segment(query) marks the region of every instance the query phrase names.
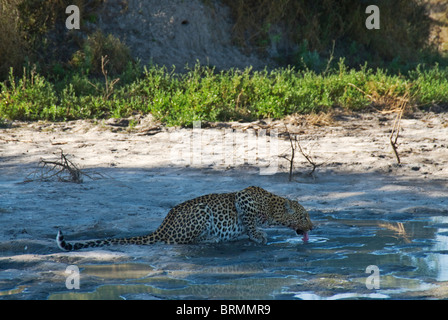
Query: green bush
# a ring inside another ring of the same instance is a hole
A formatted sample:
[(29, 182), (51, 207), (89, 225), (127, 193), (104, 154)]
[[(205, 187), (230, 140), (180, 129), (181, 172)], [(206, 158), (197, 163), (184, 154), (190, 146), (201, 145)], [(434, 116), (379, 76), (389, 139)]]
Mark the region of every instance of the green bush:
[(0, 77), (0, 81), (7, 78), (11, 67), (15, 69), (21, 69), (25, 59), (24, 59), (28, 49), (27, 44), (25, 40), (24, 33), (20, 28), (20, 20), (17, 6), (20, 0), (0, 0)]
[(60, 119), (62, 108), (57, 105), (58, 100), (54, 90), (53, 85), (32, 70), (31, 72), (24, 72), (23, 76), (16, 82), (11, 68), (8, 87), (5, 83), (1, 84), (2, 89), (0, 93), (0, 116), (8, 119), (29, 120), (35, 120), (44, 119), (53, 121)]
[(426, 106), (434, 104), (447, 104), (448, 100), (447, 80), (448, 78), (448, 69), (446, 68), (441, 69), (437, 64), (436, 66), (430, 69), (423, 69), (419, 66), (415, 70), (410, 72), (410, 80), (412, 81), (413, 85), (411, 89), (412, 95), (418, 97), (418, 104), (422, 106)]
[[(356, 0), (333, 1), (323, 0), (308, 1), (294, 0), (222, 0), (230, 9), (234, 19), (233, 38), (239, 46), (249, 51), (255, 50), (263, 54), (274, 46), (279, 46), (279, 61), (285, 63), (323, 72), (327, 58), (334, 53), (335, 57), (346, 57), (350, 67), (357, 67), (367, 61), (373, 66), (388, 66), (393, 63), (402, 66), (417, 61), (420, 52), (432, 50), (429, 38), (432, 20), (430, 19), (423, 2), (418, 0), (379, 0), (371, 2)], [(380, 8), (381, 24), (379, 30), (369, 30), (364, 26), (367, 15), (365, 11), (368, 4), (375, 4)]]
[(107, 57), (107, 69), (110, 74), (120, 74), (124, 72), (132, 59), (129, 48), (117, 38), (110, 34), (106, 36), (101, 31), (97, 31), (87, 37), (84, 43), (82, 49), (75, 52), (70, 62), (75, 71), (98, 76), (103, 74), (102, 57)]
[(189, 126), (196, 120), (209, 121), (249, 121), (262, 118), (280, 118), (290, 114), (299, 113), (304, 114), (330, 110), (336, 106), (349, 110), (360, 110), (372, 105), (378, 108), (391, 108), (402, 97), (409, 97), (414, 105), (448, 104), (448, 69), (437, 66), (430, 68), (419, 67), (405, 75), (390, 74), (382, 69), (371, 69), (365, 65), (359, 70), (349, 69), (341, 59), (338, 66), (324, 73), (290, 68), (283, 68), (270, 71), (253, 71), (250, 67), (243, 70), (234, 69), (217, 72), (214, 69), (198, 65), (184, 73), (176, 73), (163, 67), (145, 68), (144, 72), (132, 82), (110, 87), (106, 87), (106, 83), (100, 79), (91, 79), (86, 75), (76, 74), (55, 85), (33, 70), (24, 72), (23, 77), (15, 78), (11, 71), (8, 82), (1, 83), (0, 104), (0, 118), (27, 120), (37, 120), (41, 119), (53, 121), (87, 118), (127, 117), (134, 113), (152, 113), (156, 118), (169, 125), (178, 125)]

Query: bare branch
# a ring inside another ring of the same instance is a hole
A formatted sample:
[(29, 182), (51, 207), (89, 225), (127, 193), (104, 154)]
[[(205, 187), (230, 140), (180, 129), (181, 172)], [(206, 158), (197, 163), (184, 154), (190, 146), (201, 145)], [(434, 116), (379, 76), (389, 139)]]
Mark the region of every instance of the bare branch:
[(397, 143), (400, 132), (401, 126), (401, 120), (405, 110), (409, 104), (409, 102), (408, 95), (409, 95), (408, 91), (407, 91), (401, 100), (400, 103), (398, 110), (391, 133), (390, 138), (390, 143), (392, 148), (398, 164), (402, 164), (398, 153), (398, 143)]
[(296, 151), (298, 149), (302, 155), (306, 160), (312, 167), (312, 169), (308, 174), (312, 176), (317, 168), (322, 165), (324, 164), (322, 163), (316, 163), (310, 154), (305, 152), (302, 147), (298, 138), (297, 135), (292, 136), (287, 127), (285, 123), (285, 128), (287, 135), (288, 133), (288, 138), (290, 142), (291, 154), (289, 157), (286, 155), (280, 155), (280, 157), (286, 159), (289, 163), (289, 181), (292, 181)]
[(309, 154), (306, 154), (303, 150), (299, 142), (300, 141), (296, 139), (296, 143), (299, 150), (306, 160), (311, 164), (313, 168), (312, 169), (310, 173), (309, 171), (309, 175), (313, 175), (313, 174), (317, 167), (318, 167), (323, 164), (316, 164), (316, 163)]
[[(95, 180), (93, 176), (88, 174), (67, 158), (62, 149), (58, 160), (47, 160), (41, 159), (38, 164), (39, 168), (28, 176), (25, 180), (25, 182), (38, 181), (48, 181), (57, 178), (57, 181), (63, 182), (67, 182), (82, 183), (83, 181), (82, 176), (86, 176), (90, 179)], [(95, 172), (94, 174), (103, 177), (103, 175)]]

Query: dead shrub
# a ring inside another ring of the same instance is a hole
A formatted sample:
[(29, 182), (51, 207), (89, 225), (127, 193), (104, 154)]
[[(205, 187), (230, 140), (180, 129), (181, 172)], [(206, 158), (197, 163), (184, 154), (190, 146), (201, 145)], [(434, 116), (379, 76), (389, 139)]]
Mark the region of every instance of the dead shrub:
[(41, 159), (38, 164), (38, 169), (33, 172), (26, 178), (24, 182), (41, 181), (51, 181), (55, 180), (59, 182), (83, 183), (83, 177), (84, 176), (93, 180), (97, 179), (99, 177), (104, 177), (99, 173), (95, 172), (91, 174), (87, 174), (85, 171), (80, 169), (80, 167), (69, 159), (67, 154), (65, 154), (61, 148), (60, 153), (58, 158), (49, 160)]

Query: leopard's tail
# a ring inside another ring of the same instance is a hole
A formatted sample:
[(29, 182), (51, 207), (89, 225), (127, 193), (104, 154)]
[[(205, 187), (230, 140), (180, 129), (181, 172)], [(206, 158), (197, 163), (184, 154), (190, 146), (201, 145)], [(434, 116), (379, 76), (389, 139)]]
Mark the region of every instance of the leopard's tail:
[(70, 243), (65, 241), (62, 233), (59, 229), (56, 239), (57, 244), (60, 249), (66, 251), (72, 251), (81, 249), (85, 248), (96, 247), (100, 247), (114, 245), (125, 245), (129, 244), (146, 245), (153, 244), (159, 241), (157, 238), (156, 233), (152, 233), (148, 235), (144, 236), (140, 236), (127, 238), (112, 238), (100, 240), (95, 240), (91, 241)]

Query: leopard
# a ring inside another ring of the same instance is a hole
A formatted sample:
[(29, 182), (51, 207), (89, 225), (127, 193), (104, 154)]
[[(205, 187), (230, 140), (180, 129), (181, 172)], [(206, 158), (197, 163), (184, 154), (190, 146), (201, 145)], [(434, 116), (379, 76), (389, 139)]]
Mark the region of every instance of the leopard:
[(157, 243), (176, 244), (215, 243), (236, 240), (245, 237), (256, 243), (267, 244), (267, 234), (261, 229), (265, 227), (282, 226), (294, 230), (297, 235), (303, 235), (302, 241), (307, 242), (309, 238), (308, 233), (314, 226), (306, 209), (296, 201), (276, 195), (260, 187), (250, 186), (240, 191), (225, 193), (216, 193), (204, 195), (184, 202), (177, 205), (170, 210), (158, 228), (147, 235), (124, 238), (111, 238), (100, 240), (94, 240), (70, 243), (65, 240), (61, 230), (59, 230), (56, 239), (58, 247), (62, 250), (69, 251), (114, 245), (148, 245)]

